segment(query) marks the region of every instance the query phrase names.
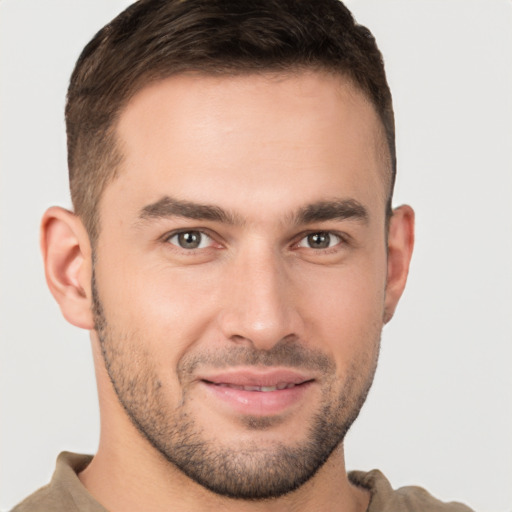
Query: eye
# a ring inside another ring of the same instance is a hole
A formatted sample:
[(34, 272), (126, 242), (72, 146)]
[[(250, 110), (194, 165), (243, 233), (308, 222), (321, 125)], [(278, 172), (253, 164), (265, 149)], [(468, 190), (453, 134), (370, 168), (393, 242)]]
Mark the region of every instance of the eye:
[(168, 237), (166, 241), (180, 248), (189, 250), (200, 249), (206, 248), (212, 245), (213, 242), (211, 238), (203, 232), (195, 230), (190, 230), (176, 233)]
[(329, 232), (321, 231), (323, 232), (318, 232), (310, 233), (306, 236), (301, 239), (297, 245), (299, 247), (309, 248), (316, 249), (326, 249), (334, 247), (342, 242), (342, 238), (339, 236)]

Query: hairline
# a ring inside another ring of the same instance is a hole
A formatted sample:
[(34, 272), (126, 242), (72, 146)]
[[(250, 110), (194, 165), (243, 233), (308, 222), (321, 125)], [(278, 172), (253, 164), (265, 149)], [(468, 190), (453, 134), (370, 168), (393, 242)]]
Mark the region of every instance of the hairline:
[[(148, 87), (174, 77), (186, 75), (202, 78), (218, 77), (223, 78), (233, 78), (245, 76), (287, 77), (294, 76), (307, 72), (329, 75), (345, 81), (364, 97), (372, 107), (379, 121), (378, 147), (379, 157), (383, 164), (380, 170), (384, 183), (386, 232), (392, 214), (391, 203), (393, 194), (395, 170), (393, 166), (387, 130), (383, 118), (370, 94), (347, 72), (342, 69), (337, 69), (321, 63), (309, 63), (283, 64), (279, 63), (262, 68), (252, 68), (248, 66), (224, 66), (224, 68), (198, 68), (191, 66), (171, 71), (167, 70), (159, 73), (154, 70), (140, 75), (130, 90), (119, 103), (110, 123), (105, 128), (105, 140), (111, 142), (111, 147), (105, 154), (104, 162), (109, 164), (103, 178), (94, 197), (92, 212), (77, 213), (81, 220), (85, 224), (92, 248), (95, 248), (101, 231), (100, 207), (106, 188), (119, 176), (122, 166), (124, 155), (118, 129), (121, 118), (132, 99)], [(83, 219), (88, 216), (89, 220)]]

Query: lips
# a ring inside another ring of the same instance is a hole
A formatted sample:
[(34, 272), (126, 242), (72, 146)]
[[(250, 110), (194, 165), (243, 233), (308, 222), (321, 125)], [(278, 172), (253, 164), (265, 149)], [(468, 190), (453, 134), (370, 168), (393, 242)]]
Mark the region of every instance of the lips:
[[(200, 379), (211, 384), (236, 388), (256, 388), (254, 389), (245, 389), (248, 391), (274, 391), (277, 389), (283, 389), (304, 383), (313, 380), (313, 377), (294, 370), (284, 369), (269, 369), (258, 370), (252, 369), (234, 369), (226, 372), (201, 375)], [(264, 389), (266, 388), (276, 388), (274, 389)]]
[(279, 414), (300, 403), (304, 398), (315, 379), (311, 376), (303, 374), (294, 370), (282, 369), (265, 370), (259, 371), (252, 369), (238, 369), (222, 373), (202, 375), (199, 380), (202, 387), (208, 393), (208, 399), (213, 399), (229, 411), (235, 413), (262, 416), (271, 416)]
[(237, 389), (247, 391), (251, 391), (268, 392), (286, 389), (290, 389), (301, 384), (296, 384), (284, 382), (281, 382), (273, 386), (266, 386), (250, 385), (246, 386), (238, 385), (227, 383), (216, 383), (210, 382), (210, 384), (216, 385), (222, 387), (228, 387), (233, 389)]

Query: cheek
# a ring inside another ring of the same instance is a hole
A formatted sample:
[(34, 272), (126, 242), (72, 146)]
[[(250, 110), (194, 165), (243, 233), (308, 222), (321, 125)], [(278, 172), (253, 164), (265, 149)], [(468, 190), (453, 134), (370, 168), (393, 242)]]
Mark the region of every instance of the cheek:
[(307, 339), (317, 340), (337, 361), (338, 366), (346, 367), (357, 358), (375, 350), (378, 346), (383, 323), (385, 287), (385, 261), (382, 257), (380, 261), (374, 259), (367, 264), (356, 268), (351, 267), (332, 269), (322, 274), (318, 273), (309, 287), (308, 300), (302, 307), (305, 324), (309, 326)]
[(147, 352), (152, 354), (156, 362), (160, 358), (165, 361), (165, 366), (175, 365), (180, 358), (205, 332), (210, 324), (214, 305), (212, 286), (213, 275), (201, 276), (201, 271), (189, 269), (185, 271), (170, 268), (164, 265), (149, 265), (144, 268), (137, 262), (126, 258), (114, 265), (105, 260), (98, 266), (97, 277), (99, 294), (109, 326), (126, 339), (135, 339), (146, 347)]

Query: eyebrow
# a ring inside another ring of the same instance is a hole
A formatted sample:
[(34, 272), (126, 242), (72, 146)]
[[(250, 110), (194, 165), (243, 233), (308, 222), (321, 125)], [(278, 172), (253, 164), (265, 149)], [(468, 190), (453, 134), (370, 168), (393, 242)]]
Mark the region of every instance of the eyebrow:
[(340, 199), (336, 200), (329, 200), (319, 201), (305, 206), (299, 209), (293, 216), (293, 220), (297, 225), (308, 224), (332, 220), (346, 220), (351, 219), (360, 221), (367, 223), (369, 218), (368, 211), (359, 201), (352, 199)]
[[(234, 225), (244, 225), (242, 218), (236, 214), (225, 210), (217, 206), (176, 199), (169, 196), (165, 196), (157, 201), (142, 208), (139, 215), (140, 219), (145, 220), (177, 217), (218, 222)], [(359, 201), (352, 199), (338, 199), (334, 200), (323, 200), (303, 206), (293, 213), (289, 219), (294, 225), (301, 225), (332, 220), (342, 220), (353, 219), (368, 223), (368, 211)]]
[(201, 204), (184, 200), (180, 200), (167, 196), (165, 196), (159, 200), (142, 208), (138, 217), (144, 220), (174, 217), (180, 217), (198, 220), (204, 220), (213, 221), (230, 224), (242, 224), (241, 219), (233, 213), (228, 212), (217, 206), (205, 204)]

